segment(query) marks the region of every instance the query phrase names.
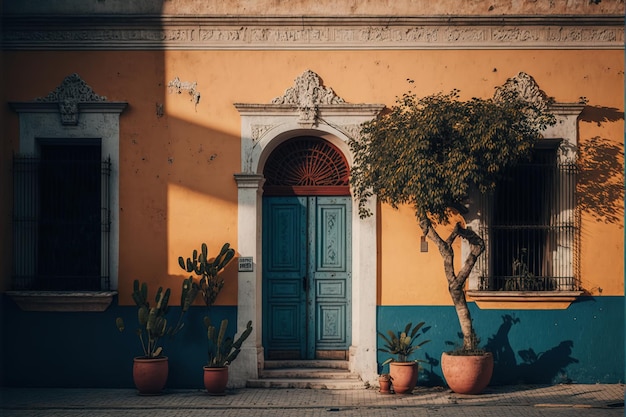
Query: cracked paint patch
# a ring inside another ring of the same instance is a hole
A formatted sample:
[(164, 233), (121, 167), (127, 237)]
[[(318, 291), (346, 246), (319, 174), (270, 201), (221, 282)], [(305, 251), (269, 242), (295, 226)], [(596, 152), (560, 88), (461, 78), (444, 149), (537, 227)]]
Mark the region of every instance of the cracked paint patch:
[(200, 94), (197, 90), (197, 82), (192, 82), (182, 81), (176, 76), (173, 80), (168, 83), (168, 88), (170, 93), (181, 94), (186, 91), (190, 96), (191, 101), (197, 106), (200, 100)]

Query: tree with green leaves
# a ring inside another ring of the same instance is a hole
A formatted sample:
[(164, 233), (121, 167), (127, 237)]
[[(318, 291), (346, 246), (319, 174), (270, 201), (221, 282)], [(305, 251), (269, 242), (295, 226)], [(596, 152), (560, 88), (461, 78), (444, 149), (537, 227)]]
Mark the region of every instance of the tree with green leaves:
[[(422, 233), (436, 245), (442, 257), (449, 291), (457, 313), (463, 336), (463, 351), (474, 351), (477, 343), (465, 295), (465, 284), (478, 258), (485, 250), (484, 240), (474, 231), (467, 227), (452, 214), (464, 206), (472, 189), (487, 193), (493, 190), (506, 169), (530, 157), (534, 145), (542, 136), (541, 131), (555, 123), (555, 117), (549, 112), (547, 101), (525, 101), (515, 88), (499, 88), (492, 99), (473, 98), (466, 101), (460, 100), (458, 89), (446, 94), (440, 93), (421, 98), (412, 93), (406, 93), (386, 112), (362, 126), (361, 138), (352, 138), (349, 143), (354, 155), (354, 162), (351, 172), (351, 181), (361, 218), (371, 215), (365, 204), (369, 197), (376, 196), (379, 202), (397, 208), (401, 205), (411, 205)], [(469, 243), (470, 250), (459, 271), (455, 271), (453, 244), (458, 237)], [(449, 224), (452, 220), (456, 221), (449, 236), (440, 236), (436, 224)]]

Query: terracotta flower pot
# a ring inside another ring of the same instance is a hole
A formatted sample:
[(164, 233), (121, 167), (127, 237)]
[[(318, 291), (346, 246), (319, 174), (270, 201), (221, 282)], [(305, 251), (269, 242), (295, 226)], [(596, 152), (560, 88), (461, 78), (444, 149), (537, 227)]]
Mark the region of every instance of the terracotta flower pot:
[(492, 354), (488, 352), (481, 355), (451, 355), (444, 352), (441, 359), (441, 366), (444, 377), (450, 389), (455, 392), (461, 394), (477, 394), (483, 391), (488, 385), (492, 376), (494, 363)]
[(379, 382), (379, 390), (380, 394), (391, 394), (391, 383), (390, 379), (388, 375), (384, 376), (380, 376), (378, 380)]
[(135, 357), (133, 365), (133, 380), (140, 395), (157, 395), (161, 393), (167, 381), (168, 375), (168, 357), (149, 358), (145, 357)]
[(395, 393), (400, 394), (411, 393), (416, 386), (419, 374), (419, 367), (417, 363), (413, 362), (391, 362), (389, 365), (390, 372), (389, 373)]
[(212, 367), (204, 366), (204, 384), (205, 388), (208, 393), (213, 394), (220, 395), (225, 393), (226, 388), (228, 381), (228, 367)]

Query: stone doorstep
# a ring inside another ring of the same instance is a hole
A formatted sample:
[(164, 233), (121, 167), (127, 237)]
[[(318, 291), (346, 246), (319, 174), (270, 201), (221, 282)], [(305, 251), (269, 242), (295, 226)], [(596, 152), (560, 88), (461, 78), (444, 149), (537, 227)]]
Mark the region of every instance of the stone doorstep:
[(364, 389), (365, 385), (356, 375), (349, 372), (347, 361), (327, 360), (313, 360), (309, 361), (295, 360), (281, 360), (279, 361), (265, 361), (265, 369), (259, 371), (259, 379), (247, 380), (247, 387), (254, 388), (291, 388), (345, 390)]
[(357, 378), (345, 379), (328, 379), (306, 378), (281, 378), (277, 379), (273, 378), (269, 379), (263, 378), (253, 380), (247, 380), (247, 388), (284, 388), (313, 389), (344, 390), (366, 389), (365, 384)]
[(346, 370), (341, 370), (330, 368), (282, 368), (278, 369), (267, 369), (259, 371), (259, 378), (264, 379), (284, 379), (288, 378), (295, 379), (358, 379), (357, 375), (353, 374)]
[(266, 360), (264, 363), (265, 370), (269, 369), (290, 368), (297, 368), (312, 369), (323, 368), (342, 369), (349, 370), (349, 365), (348, 361), (338, 360)]

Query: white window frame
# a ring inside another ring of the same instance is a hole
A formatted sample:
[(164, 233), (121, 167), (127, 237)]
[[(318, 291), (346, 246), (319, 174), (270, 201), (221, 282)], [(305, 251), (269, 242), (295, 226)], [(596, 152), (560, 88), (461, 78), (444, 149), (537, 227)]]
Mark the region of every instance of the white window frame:
[(67, 77), (56, 89), (45, 97), (27, 102), (10, 102), (10, 107), (19, 114), (19, 153), (38, 156), (38, 138), (57, 139), (61, 141), (69, 139), (96, 138), (101, 140), (102, 158), (110, 158), (112, 169), (110, 179), (110, 217), (111, 225), (109, 239), (109, 262), (110, 290), (97, 292), (89, 291), (64, 292), (42, 291), (7, 291), (23, 310), (40, 311), (102, 311), (107, 308), (116, 292), (118, 285), (119, 251), (119, 165), (120, 115), (127, 106), (127, 102), (107, 102), (106, 97), (98, 96), (76, 73)]
[[(467, 294), (469, 300), (474, 300), (481, 308), (502, 308), (504, 302), (508, 308), (532, 308), (532, 303), (539, 302), (548, 302), (559, 308), (566, 308), (583, 293), (578, 290), (546, 291), (541, 292), (515, 291), (488, 291), (480, 290), (480, 279), (481, 271), (476, 266), (470, 275)], [(547, 128), (543, 133), (545, 139), (562, 139), (557, 155), (561, 163), (577, 161), (578, 117), (586, 105), (580, 103), (554, 103), (550, 105), (550, 111), (556, 116), (556, 124)], [(476, 231), (481, 230), (487, 220), (477, 204), (472, 206), (466, 218), (466, 225)], [(575, 248), (575, 241), (561, 242), (554, 258), (557, 263), (578, 255), (569, 253)], [(576, 192), (574, 183), (569, 186), (560, 189), (561, 197), (566, 198)], [(470, 249), (468, 243), (462, 242), (462, 259), (465, 259)], [(567, 212), (560, 212), (559, 216), (575, 216), (575, 208)], [(471, 201), (479, 201), (476, 197)], [(487, 251), (482, 256), (489, 255)], [(575, 277), (579, 281), (581, 277)]]

